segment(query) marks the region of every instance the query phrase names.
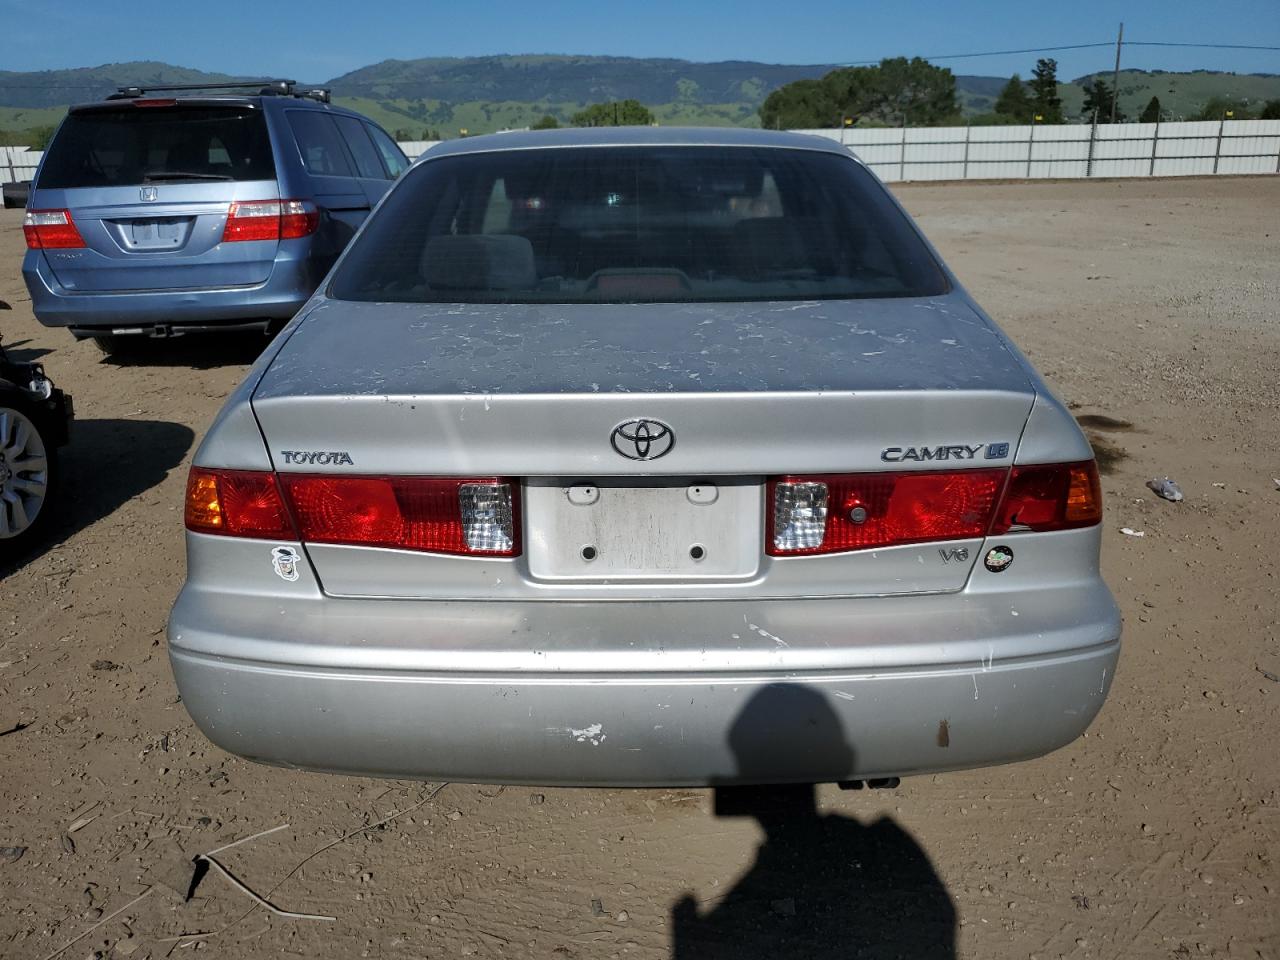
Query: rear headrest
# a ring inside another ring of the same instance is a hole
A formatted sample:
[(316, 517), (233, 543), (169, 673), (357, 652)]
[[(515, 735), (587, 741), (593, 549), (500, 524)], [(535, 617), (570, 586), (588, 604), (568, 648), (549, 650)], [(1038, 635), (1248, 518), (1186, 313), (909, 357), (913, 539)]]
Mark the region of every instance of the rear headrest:
[(422, 269), (428, 285), (433, 289), (476, 290), (501, 290), (528, 289), (536, 286), (537, 278), (533, 248), (528, 238), (514, 235), (440, 235), (430, 238), (424, 251)]

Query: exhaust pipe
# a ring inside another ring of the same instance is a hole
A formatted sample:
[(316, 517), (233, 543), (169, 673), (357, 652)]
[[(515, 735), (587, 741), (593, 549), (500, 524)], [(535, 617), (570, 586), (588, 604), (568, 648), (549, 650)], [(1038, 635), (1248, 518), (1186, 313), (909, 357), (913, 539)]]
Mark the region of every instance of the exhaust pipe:
[(871, 789), (897, 789), (900, 785), (900, 777), (881, 778), (864, 780), (841, 781), (836, 784), (842, 790), (852, 790)]

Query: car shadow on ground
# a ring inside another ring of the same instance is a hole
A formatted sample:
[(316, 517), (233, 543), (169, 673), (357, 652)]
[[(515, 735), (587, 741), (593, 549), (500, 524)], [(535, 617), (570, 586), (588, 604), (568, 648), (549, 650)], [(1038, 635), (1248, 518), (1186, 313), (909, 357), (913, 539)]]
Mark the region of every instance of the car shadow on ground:
[[(194, 432), (187, 426), (165, 421), (101, 419), (73, 421), (68, 445), (58, 451), (59, 480), (53, 499), (45, 504), (52, 512), (42, 531), (33, 532), (37, 539), (11, 556), (0, 549), (0, 579), (54, 549), (85, 528), (116, 511), (122, 505), (162, 482), (171, 471), (182, 463), (194, 440)], [(167, 510), (161, 514), (165, 519), (174, 516)]]
[(0, 341), (8, 358), (15, 362), (33, 362), (53, 352), (52, 348), (32, 347), (26, 346), (33, 342), (27, 339), (10, 342)]
[(103, 356), (101, 361), (104, 365), (120, 367), (164, 367), (203, 370), (226, 366), (251, 365), (271, 342), (271, 338), (261, 333), (249, 332), (235, 332), (218, 334), (190, 334), (172, 338), (122, 337), (112, 352)]
[[(715, 795), (716, 816), (757, 818), (766, 833), (753, 864), (723, 897), (702, 903), (687, 895), (672, 907), (673, 960), (827, 960), (831, 958), (955, 958), (956, 911), (952, 900), (924, 850), (904, 829), (888, 817), (865, 823), (847, 816), (819, 812), (813, 785), (761, 787), (717, 787)], [(756, 694), (735, 722), (729, 737), (741, 772), (748, 778), (776, 776), (789, 755), (800, 766), (819, 758), (819, 766), (844, 763), (849, 770), (854, 752), (845, 739), (835, 712), (822, 696), (798, 684), (771, 684)]]

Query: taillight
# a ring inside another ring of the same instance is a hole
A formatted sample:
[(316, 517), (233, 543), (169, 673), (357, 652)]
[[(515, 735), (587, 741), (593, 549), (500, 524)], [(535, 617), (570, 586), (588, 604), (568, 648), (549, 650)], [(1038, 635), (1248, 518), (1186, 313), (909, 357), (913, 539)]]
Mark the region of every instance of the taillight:
[(931, 541), (982, 537), (987, 530), (1008, 471), (1001, 469), (946, 472), (906, 472), (784, 477), (769, 482), (767, 553), (776, 556), (824, 554)]
[(1020, 466), (1012, 467), (1008, 487), (991, 529), (991, 534), (1001, 534), (1022, 529), (1037, 531), (1063, 530), (1088, 526), (1101, 522), (1102, 506), (1099, 480), (1096, 463), (1091, 460), (1076, 463)]
[(23, 229), (27, 245), (30, 249), (53, 249), (82, 248), (86, 245), (74, 222), (70, 210), (27, 210), (24, 217)]
[(289, 517), (274, 474), (269, 472), (229, 470), (215, 470), (193, 467), (188, 478), (184, 520), (187, 528), (195, 532), (267, 539), (298, 539)]
[(264, 200), (260, 201), (238, 201), (230, 204), (222, 241), (227, 242), (301, 238), (315, 232), (319, 223), (319, 214), (315, 204), (305, 200)]
[(298, 523), (302, 539), (307, 542), (384, 547), (461, 555), (515, 556), (520, 552), (518, 500), (516, 484), (499, 479), (392, 477), (359, 477), (284, 474), (280, 477)]

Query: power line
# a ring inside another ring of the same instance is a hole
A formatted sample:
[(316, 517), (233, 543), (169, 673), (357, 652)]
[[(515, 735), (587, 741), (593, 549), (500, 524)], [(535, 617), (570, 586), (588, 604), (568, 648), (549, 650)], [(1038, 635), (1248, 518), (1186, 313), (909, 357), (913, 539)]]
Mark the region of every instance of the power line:
[[(1008, 50), (929, 56), (921, 58), (928, 61), (954, 59), (974, 58), (1049, 52), (1114, 46), (1112, 41), (1106, 42), (1077, 44)], [(868, 65), (878, 65), (882, 60), (873, 60), (855, 61), (844, 64), (849, 66)]]
[(1195, 43), (1162, 42), (1152, 41), (1124, 41), (1124, 46), (1184, 47), (1216, 49), (1234, 49), (1268, 51), (1280, 51), (1280, 46), (1251, 45), (1243, 44), (1217, 44)]

